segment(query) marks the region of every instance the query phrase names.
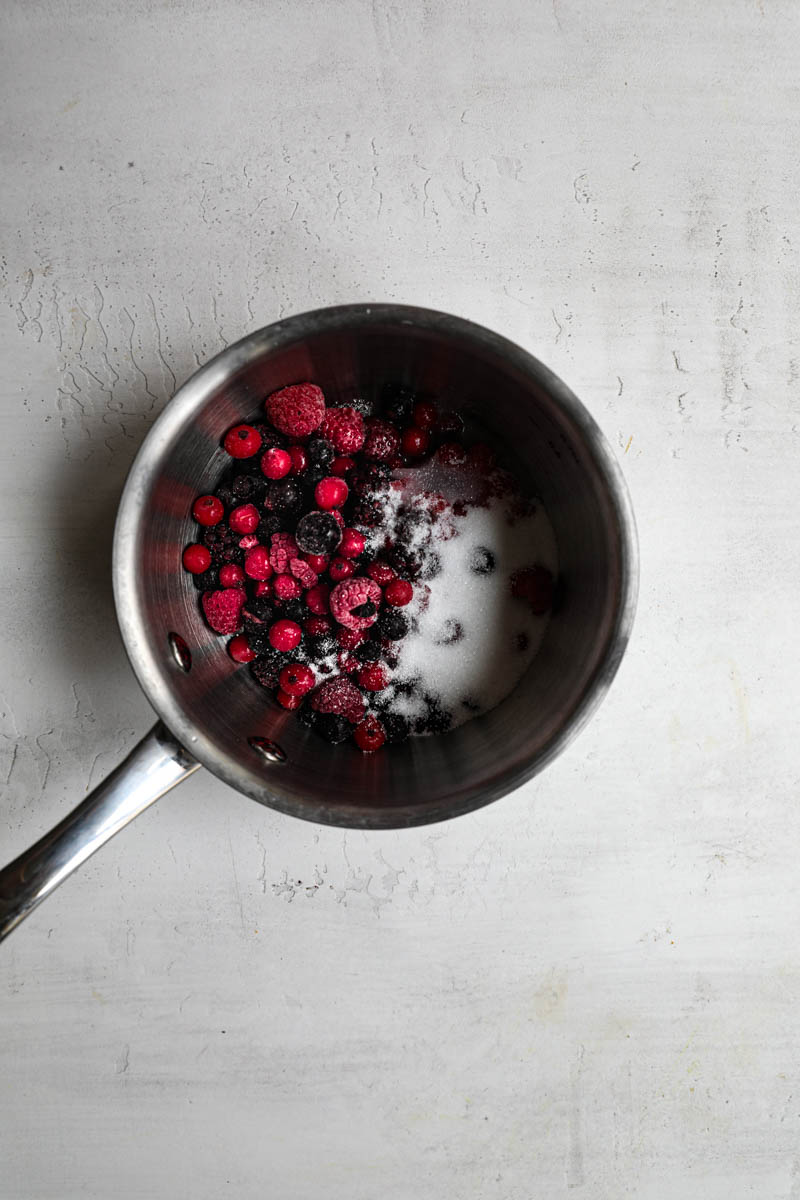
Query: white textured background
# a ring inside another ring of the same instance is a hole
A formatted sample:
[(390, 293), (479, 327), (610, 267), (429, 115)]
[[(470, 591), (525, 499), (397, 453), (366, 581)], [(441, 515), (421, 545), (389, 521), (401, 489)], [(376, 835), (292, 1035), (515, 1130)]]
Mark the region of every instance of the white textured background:
[(9, 859), (63, 815), (148, 727), (152, 717), (122, 653), (109, 593), (109, 544), (116, 502), (134, 450), (176, 385), (222, 346), (280, 315), (322, 304), (381, 298), (439, 307), (483, 321), (531, 349), (575, 387), (619, 451), (638, 515), (644, 571), (636, 633), (613, 690), (589, 729), (545, 775), (504, 801), (455, 823), (395, 834), (345, 834), (274, 815), (206, 776), (193, 778), (134, 824), (43, 906), (0, 950), (0, 1197), (4, 1200), (138, 1200), (142, 1198), (344, 1200), (558, 1200), (800, 1198), (798, 683), (798, 499), (800, 7), (792, 0), (513, 0), (115, 2), (7, 0), (2, 7), (0, 510), (0, 858)]

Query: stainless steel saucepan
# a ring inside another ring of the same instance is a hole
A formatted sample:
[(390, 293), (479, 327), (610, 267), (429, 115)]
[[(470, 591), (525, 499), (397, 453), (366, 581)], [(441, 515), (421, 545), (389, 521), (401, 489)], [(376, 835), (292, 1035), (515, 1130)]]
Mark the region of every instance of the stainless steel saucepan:
[[(626, 487), (610, 449), (591, 416), (564, 383), (523, 349), (483, 327), (443, 313), (396, 305), (351, 305), (304, 313), (254, 332), (216, 357), (183, 384), (148, 434), (130, 471), (119, 509), (114, 539), (113, 578), (119, 625), (134, 670), (160, 721), (120, 766), (50, 833), (0, 872), (0, 940), (69, 874), (142, 810), (201, 766), (260, 803), (305, 820), (366, 829), (411, 826), (457, 816), (491, 802), (529, 779), (565, 747), (597, 707), (617, 669), (629, 638), (636, 601), (638, 574), (635, 526)], [(544, 502), (557, 534), (561, 592), (539, 653), (517, 688), (498, 708), (449, 733), (362, 756), (349, 745), (329, 746), (269, 699), (246, 670), (235, 665), (203, 623), (195, 589), (181, 566), (181, 549), (193, 537), (192, 500), (214, 489), (225, 464), (220, 439), (229, 426), (254, 416), (268, 392), (305, 378), (319, 383), (330, 400), (377, 393), (386, 381), (402, 382), (448, 399), (504, 446), (519, 476)]]

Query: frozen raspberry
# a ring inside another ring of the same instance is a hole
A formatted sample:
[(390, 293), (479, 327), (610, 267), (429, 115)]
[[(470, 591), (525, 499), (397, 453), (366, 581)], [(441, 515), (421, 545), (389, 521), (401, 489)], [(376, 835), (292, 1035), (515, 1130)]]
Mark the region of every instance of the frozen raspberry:
[(186, 546), (183, 552), (182, 561), (184, 568), (192, 574), (199, 574), (205, 572), (211, 564), (211, 555), (207, 547), (197, 543)]
[(329, 610), (329, 604), (330, 588), (325, 584), (316, 584), (307, 591), (305, 597), (306, 604), (312, 613), (319, 615), (326, 614)]
[(326, 555), (304, 553), (305, 560), (315, 573), (318, 575), (322, 574), (328, 567), (329, 563), (329, 559)]
[(251, 549), (259, 544), (257, 534), (246, 534), (241, 537), (238, 542), (238, 546), (245, 551)]
[(365, 545), (365, 540), (363, 535), (355, 529), (345, 528), (342, 534), (342, 541), (339, 548), (339, 553), (341, 556), (349, 559), (358, 557), (364, 551)]
[(319, 685), (311, 698), (311, 707), (319, 713), (340, 715), (355, 724), (361, 720), (365, 706), (363, 696), (357, 687), (346, 677), (338, 676)]
[(245, 590), (236, 587), (202, 593), (201, 600), (202, 606), (207, 622), (215, 632), (226, 635), (236, 633), (241, 628), (241, 611), (246, 599)]
[[(305, 632), (314, 637), (322, 637), (332, 631), (332, 623), (330, 619), (323, 615), (315, 615), (305, 620), (304, 625)], [(305, 601), (308, 603), (308, 596)]]
[(352, 676), (356, 674), (360, 668), (360, 663), (358, 659), (344, 651), (340, 651), (337, 656), (337, 665), (341, 671), (348, 675)]
[(233, 509), (228, 518), (230, 529), (240, 534), (252, 534), (258, 525), (260, 520), (260, 515), (254, 504), (246, 504)]
[(276, 694), (276, 698), (279, 704), (286, 709), (290, 711), (294, 710), (300, 707), (303, 701), (303, 696), (289, 693), (282, 689), (279, 689)]
[(367, 666), (362, 666), (357, 675), (357, 681), (360, 686), (367, 691), (372, 692), (379, 692), (387, 687), (389, 680), (388, 674), (383, 666), (377, 662)]
[(296, 648), (301, 641), (302, 633), (300, 626), (291, 620), (280, 619), (271, 626), (269, 632), (269, 642), (274, 649), (283, 652), (287, 652)]
[(465, 464), (467, 456), (464, 448), (459, 442), (446, 442), (439, 446), (436, 456), (443, 465), (451, 467), (459, 467)]
[(282, 669), (279, 678), (280, 685), (283, 691), (295, 696), (303, 696), (314, 687), (315, 679), (313, 671), (308, 665), (297, 662), (293, 662)]
[(408, 604), (411, 600), (413, 596), (413, 587), (408, 581), (400, 579), (395, 579), (387, 585), (384, 594), (386, 603), (394, 607), (402, 607)]
[(305, 561), (297, 557), (289, 561), (289, 572), (301, 584), (304, 589), (309, 589), (314, 587), (318, 581), (318, 575), (310, 565)]
[(246, 459), (256, 454), (262, 445), (261, 435), (250, 425), (242, 424), (231, 429), (226, 435), (223, 443), (224, 448), (231, 457), (238, 459)]
[(274, 571), (280, 574), (287, 573), (292, 559), (298, 557), (298, 546), (292, 535), (284, 532), (279, 532), (271, 535), (269, 558)]
[(386, 740), (386, 735), (380, 722), (370, 713), (356, 728), (353, 735), (357, 746), (364, 753), (372, 752), (380, 748)]
[(365, 438), (363, 416), (351, 407), (337, 407), (326, 411), (325, 417), (320, 430), (322, 436), (332, 443), (336, 451), (340, 454), (350, 455), (360, 450), (364, 443)]
[(337, 630), (337, 642), (340, 647), (345, 650), (350, 651), (354, 650), (359, 644), (363, 642), (365, 635), (363, 631), (349, 628), (342, 626)]
[(280, 432), (292, 437), (304, 438), (319, 427), (325, 416), (326, 409), (324, 396), (320, 388), (310, 382), (288, 386), (271, 394), (265, 402), (265, 408), (270, 421)]
[(363, 447), (363, 453), (366, 458), (381, 461), (388, 461), (393, 458), (400, 448), (400, 435), (394, 426), (383, 420), (372, 418), (365, 422), (366, 435)]
[(241, 566), (237, 564), (227, 564), (219, 570), (219, 580), (223, 587), (234, 587), (243, 584), (245, 580), (245, 573)]
[(221, 501), (214, 495), (205, 495), (198, 498), (193, 504), (192, 511), (195, 520), (202, 526), (210, 527), (219, 524), (224, 515), (224, 507)]
[(355, 468), (355, 460), (348, 456), (337, 456), (332, 461), (329, 468), (332, 475), (342, 477)]
[(273, 592), (276, 599), (282, 601), (296, 599), (302, 595), (302, 587), (298, 580), (294, 578), (289, 574), (277, 574), (272, 581)]
[(396, 578), (395, 572), (387, 563), (377, 560), (367, 566), (367, 575), (382, 587), (384, 587)]
[(406, 429), (402, 434), (401, 445), (403, 453), (410, 458), (420, 457), (426, 453), (430, 444), (430, 434), (426, 429), (413, 426)]
[(412, 415), (414, 424), (419, 427), (425, 429), (431, 429), (436, 424), (438, 415), (437, 409), (435, 405), (428, 401), (419, 401), (414, 406)]
[(329, 569), (330, 578), (335, 582), (339, 582), (348, 578), (354, 574), (356, 568), (352, 560), (338, 556), (331, 562)]
[(239, 634), (232, 638), (228, 645), (228, 651), (232, 659), (238, 663), (247, 663), (251, 662), (256, 658), (256, 654), (251, 647), (247, 637), (243, 634)]
[(292, 458), (286, 450), (276, 447), (272, 447), (263, 453), (260, 463), (262, 474), (270, 480), (278, 480), (289, 474), (292, 467)]
[(511, 589), (514, 596), (527, 602), (534, 614), (541, 615), (548, 611), (552, 606), (554, 582), (551, 572), (538, 564), (513, 574), (511, 581)]
[(298, 523), (296, 531), (297, 544), (302, 551), (311, 554), (327, 555), (333, 553), (341, 542), (342, 535), (340, 527), (335, 517), (330, 512), (312, 511), (303, 516)]
[(379, 585), (369, 578), (359, 577), (339, 582), (331, 593), (330, 600), (331, 613), (338, 622), (348, 628), (357, 630), (365, 629), (374, 624), (382, 597)]
[(269, 560), (269, 552), (266, 546), (257, 545), (246, 551), (244, 567), (245, 574), (252, 579), (262, 581), (269, 579), (273, 573), (273, 569)]
[(331, 510), (340, 508), (346, 501), (349, 493), (348, 484), (342, 479), (335, 476), (328, 476), (319, 481), (316, 485), (314, 494), (317, 507), (322, 510)]
[(307, 470), (308, 464), (308, 456), (305, 448), (299, 445), (293, 445), (288, 447), (288, 451), (291, 461), (291, 475), (301, 475)]

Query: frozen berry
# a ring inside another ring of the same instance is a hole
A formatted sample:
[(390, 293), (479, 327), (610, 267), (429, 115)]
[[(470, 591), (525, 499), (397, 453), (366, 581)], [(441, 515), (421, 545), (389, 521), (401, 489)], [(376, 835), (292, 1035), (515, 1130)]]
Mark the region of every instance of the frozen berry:
[(283, 532), (275, 532), (270, 539), (270, 562), (275, 573), (288, 573), (291, 560), (297, 556), (298, 550), (297, 543), (290, 533)]
[(361, 498), (353, 505), (352, 518), (354, 523), (365, 528), (375, 528), (380, 524), (383, 518), (383, 508), (378, 500), (367, 498)]
[(404, 385), (391, 383), (384, 386), (381, 395), (384, 414), (389, 421), (399, 424), (404, 424), (408, 422), (414, 404), (415, 396), (413, 391)]
[(359, 629), (353, 629), (342, 626), (338, 629), (337, 636), (338, 645), (342, 648), (349, 651), (355, 649), (364, 639), (365, 635), (363, 631)]
[(225, 449), (233, 458), (240, 459), (250, 458), (257, 453), (261, 446), (262, 440), (256, 429), (249, 425), (244, 424), (233, 427), (226, 435), (223, 444)]
[(231, 657), (235, 662), (243, 664), (251, 662), (256, 658), (256, 654), (251, 647), (247, 637), (243, 634), (239, 634), (232, 638), (228, 645), (228, 651)]
[(334, 476), (328, 476), (319, 481), (316, 485), (314, 494), (316, 503), (319, 509), (328, 510), (340, 508), (346, 502), (349, 492), (348, 484), (342, 479)]
[(425, 429), (413, 426), (406, 429), (402, 435), (401, 444), (403, 453), (411, 458), (420, 457), (426, 453), (430, 444), (430, 433)]
[(279, 574), (272, 580), (273, 588), (273, 593), (276, 598), (281, 601), (286, 600), (296, 599), (300, 597), (302, 593), (302, 587), (298, 580), (288, 574)]
[(315, 682), (314, 671), (308, 666), (297, 661), (288, 665), (281, 670), (279, 680), (281, 688), (292, 696), (302, 696), (313, 688)]
[[(304, 629), (310, 636), (317, 637), (321, 637), (331, 632), (332, 628), (332, 624), (331, 619), (323, 615), (315, 615), (304, 620)], [(308, 604), (308, 593), (305, 600)]]
[[(337, 621), (348, 628), (357, 630), (366, 629), (376, 621), (377, 608), (381, 600), (381, 589), (374, 581), (368, 578), (360, 577), (339, 582), (331, 592), (330, 605), (332, 614)], [(368, 614), (356, 611), (368, 602), (372, 605), (373, 612)]]
[(264, 476), (271, 480), (278, 480), (289, 474), (292, 467), (292, 460), (290, 455), (286, 450), (276, 447), (272, 447), (263, 454), (260, 461), (261, 470)]
[(541, 615), (548, 611), (552, 605), (554, 582), (551, 572), (538, 564), (513, 574), (511, 581), (511, 589), (514, 596), (527, 602), (534, 614)]
[(359, 749), (366, 753), (378, 750), (386, 740), (386, 736), (383, 727), (374, 716), (370, 715), (355, 728), (354, 739)]
[(272, 393), (265, 402), (265, 408), (270, 421), (280, 432), (292, 437), (305, 437), (319, 427), (324, 418), (326, 409), (324, 395), (320, 388), (311, 383), (302, 383), (289, 386)]
[(377, 629), (381, 636), (390, 641), (399, 641), (407, 635), (409, 628), (409, 622), (405, 615), (395, 609), (391, 608), (381, 613), (377, 623)]
[(205, 495), (198, 498), (193, 505), (192, 512), (196, 521), (201, 525), (210, 527), (219, 524), (224, 515), (224, 507), (222, 503), (215, 495)]
[(355, 564), (349, 559), (337, 556), (331, 563), (329, 569), (330, 578), (336, 583), (353, 575), (355, 571)]
[(226, 635), (236, 633), (241, 625), (241, 611), (246, 599), (244, 589), (233, 587), (204, 593), (200, 599), (207, 622), (215, 632)]
[(282, 652), (287, 652), (296, 648), (301, 641), (302, 633), (300, 626), (291, 620), (282, 619), (275, 622), (269, 630), (269, 641), (273, 648)]
[(381, 657), (381, 648), (375, 641), (369, 640), (363, 640), (356, 648), (354, 653), (360, 662), (365, 663), (377, 662)]
[(291, 475), (301, 475), (307, 470), (308, 464), (308, 456), (304, 447), (299, 445), (293, 445), (288, 447), (288, 451), (291, 461)]
[(443, 465), (451, 467), (459, 467), (465, 464), (467, 456), (464, 448), (459, 442), (447, 442), (440, 445), (435, 455)]
[(330, 514), (336, 521), (341, 531), (343, 531), (345, 527), (345, 522), (341, 512), (337, 509), (330, 510)]
[(273, 569), (270, 563), (268, 549), (261, 545), (257, 545), (246, 551), (244, 567), (245, 574), (252, 579), (262, 581), (269, 579), (273, 573)]
[(197, 543), (195, 543), (186, 547), (183, 552), (182, 561), (184, 568), (192, 574), (196, 575), (206, 571), (209, 567), (211, 563), (211, 555), (207, 547)]
[(322, 574), (327, 568), (329, 564), (329, 560), (327, 556), (320, 554), (313, 554), (305, 553), (305, 560), (316, 573), (318, 575)]
[(266, 580), (260, 580), (256, 583), (255, 592), (256, 597), (267, 597), (272, 595), (272, 583)]
[(391, 713), (386, 713), (381, 720), (388, 744), (400, 744), (408, 739), (410, 732), (409, 722), (402, 715)]
[(280, 688), (276, 694), (276, 698), (279, 704), (286, 709), (290, 711), (297, 709), (302, 705), (303, 700), (302, 695), (292, 694)]
[(269, 482), (265, 496), (265, 504), (267, 508), (277, 513), (296, 512), (302, 503), (302, 491), (295, 479), (291, 477), (284, 477), (283, 479)]
[(355, 466), (355, 462), (350, 456), (337, 456), (332, 461), (329, 468), (332, 475), (342, 477), (349, 473)]
[(298, 523), (295, 536), (299, 549), (310, 554), (328, 555), (334, 552), (341, 542), (342, 532), (337, 520), (331, 513), (319, 511), (312, 511), (303, 516)]
[(260, 515), (254, 504), (246, 504), (233, 509), (229, 516), (228, 522), (230, 529), (240, 534), (248, 534), (254, 532), (260, 522)]
[(323, 437), (330, 441), (338, 453), (349, 455), (360, 450), (364, 442), (364, 424), (362, 415), (350, 406), (327, 409), (320, 431)]
[(223, 587), (234, 587), (245, 582), (245, 573), (241, 566), (231, 563), (222, 567), (219, 572), (219, 580)]
[(363, 697), (359, 689), (345, 676), (338, 676), (324, 682), (313, 692), (310, 705), (317, 711), (323, 713), (334, 713), (345, 717), (354, 724), (361, 720), (365, 706)]
[(334, 459), (335, 453), (334, 446), (324, 437), (315, 437), (308, 442), (307, 453), (311, 467), (322, 472), (326, 471)]
[(377, 560), (367, 566), (367, 575), (382, 587), (384, 587), (397, 577), (394, 571), (387, 563)]
[(385, 421), (378, 419), (369, 419), (365, 424), (366, 436), (363, 448), (363, 453), (366, 458), (381, 461), (388, 461), (397, 453), (400, 447), (400, 435), (394, 426)]
[(319, 615), (326, 614), (329, 610), (329, 604), (330, 588), (327, 584), (318, 584), (306, 591), (305, 602), (312, 613)]
[(242, 536), (238, 541), (238, 546), (245, 551), (251, 549), (259, 544), (257, 534), (248, 534)]
[(319, 577), (309, 563), (299, 557), (295, 557), (289, 561), (289, 572), (301, 585), (305, 589), (316, 586)]
[(372, 692), (378, 692), (386, 688), (389, 681), (388, 675), (384, 667), (378, 663), (374, 663), (368, 666), (364, 666), (359, 670), (356, 678), (359, 685), (367, 691)]
[(431, 429), (436, 423), (438, 415), (436, 406), (432, 403), (428, 401), (419, 401), (414, 405), (412, 414), (414, 423), (417, 426), (424, 429)]
[(293, 598), (284, 600), (276, 600), (276, 604), (279, 608), (279, 613), (275, 614), (283, 618), (289, 619), (299, 625), (305, 618), (308, 614), (308, 610), (303, 599), (298, 598)]
[(358, 659), (341, 650), (337, 656), (337, 665), (342, 672), (349, 675), (355, 675), (360, 668), (360, 663)]
[(387, 585), (384, 594), (385, 599), (388, 604), (395, 607), (402, 607), (408, 604), (411, 600), (413, 596), (413, 588), (411, 584), (405, 580), (400, 579), (396, 579)]
[(469, 567), (472, 572), (479, 575), (487, 575), (492, 573), (495, 569), (496, 562), (494, 554), (487, 548), (482, 546), (478, 546), (473, 549), (469, 559)]
[(269, 646), (267, 649), (259, 653), (258, 657), (250, 666), (251, 674), (262, 687), (272, 688), (278, 685), (279, 674), (285, 660), (281, 654)]
[(340, 744), (348, 739), (352, 731), (352, 727), (348, 720), (342, 716), (332, 713), (321, 713), (317, 715), (312, 728), (331, 744)]
[(349, 559), (358, 557), (364, 551), (365, 543), (364, 537), (359, 531), (349, 528), (344, 528), (342, 535), (342, 539), (339, 549), (339, 554), (344, 557)]

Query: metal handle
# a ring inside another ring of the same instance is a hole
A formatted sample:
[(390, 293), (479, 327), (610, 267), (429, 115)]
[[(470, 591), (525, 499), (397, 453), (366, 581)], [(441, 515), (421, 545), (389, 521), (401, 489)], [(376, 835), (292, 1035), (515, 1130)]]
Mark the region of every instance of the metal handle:
[(0, 871), (0, 942), (70, 874), (115, 834), (156, 800), (200, 766), (159, 722), (128, 756), (84, 801), (32, 847)]

